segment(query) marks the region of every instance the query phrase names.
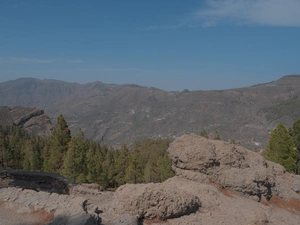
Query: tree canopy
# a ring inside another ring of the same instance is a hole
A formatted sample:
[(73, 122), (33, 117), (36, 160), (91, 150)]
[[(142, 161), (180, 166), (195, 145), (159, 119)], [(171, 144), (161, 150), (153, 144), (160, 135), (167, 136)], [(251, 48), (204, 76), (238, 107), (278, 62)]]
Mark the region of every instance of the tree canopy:
[(296, 173), (299, 174), (300, 170), (300, 119), (296, 120), (298, 121), (295, 121), (290, 129), (290, 134), (292, 137), (294, 145), (295, 153), (295, 158), (294, 156), (296, 167)]
[(280, 164), (285, 167), (288, 172), (294, 172), (296, 168), (296, 165), (294, 160), (295, 154), (294, 145), (293, 140), (285, 126), (281, 123), (274, 129), (274, 130), (271, 134), (266, 150), (263, 153), (266, 159)]
[(85, 139), (83, 131), (79, 129), (76, 135), (72, 137), (67, 122), (61, 114), (57, 120), (50, 137), (44, 138), (27, 134), (23, 129), (15, 126), (0, 126), (0, 167), (12, 169), (22, 169), (32, 171), (42, 171), (61, 174), (73, 181), (80, 183), (86, 182), (93, 183), (97, 183), (106, 188), (115, 188), (126, 183), (161, 182), (175, 175), (171, 168), (171, 161), (166, 152), (171, 140), (153, 140), (149, 139), (141, 141), (135, 142), (131, 150), (125, 143), (120, 149), (109, 148), (94, 141)]
[(66, 121), (62, 114), (57, 119), (57, 121), (53, 129), (52, 134), (52, 135), (49, 140), (49, 146), (48, 151), (45, 158), (44, 157), (45, 163), (45, 165), (44, 170), (48, 172), (54, 173), (58, 173), (62, 170), (63, 162), (64, 157), (68, 150), (68, 145), (71, 139), (71, 133)]

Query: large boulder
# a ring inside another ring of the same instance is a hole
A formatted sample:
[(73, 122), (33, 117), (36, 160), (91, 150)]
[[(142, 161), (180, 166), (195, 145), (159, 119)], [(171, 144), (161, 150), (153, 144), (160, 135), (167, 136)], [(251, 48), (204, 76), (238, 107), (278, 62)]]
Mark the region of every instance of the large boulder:
[(118, 215), (128, 214), (137, 218), (138, 219), (156, 219), (165, 220), (165, 219), (178, 217), (196, 212), (201, 204), (199, 198), (195, 196), (166, 183), (162, 183), (158, 184), (151, 183), (149, 184), (127, 184), (119, 187), (114, 195), (114, 199), (112, 204), (114, 209)]
[(173, 168), (176, 174), (181, 177), (196, 181), (216, 184), (221, 188), (225, 188), (243, 195), (252, 196), (259, 201), (263, 197), (267, 199), (270, 199), (273, 193), (278, 194), (278, 188), (276, 188), (276, 176), (279, 175), (285, 174), (285, 170), (282, 166), (266, 160), (258, 153), (250, 151), (242, 147), (222, 141), (212, 140), (195, 135), (184, 135), (171, 143), (168, 152), (173, 164)]

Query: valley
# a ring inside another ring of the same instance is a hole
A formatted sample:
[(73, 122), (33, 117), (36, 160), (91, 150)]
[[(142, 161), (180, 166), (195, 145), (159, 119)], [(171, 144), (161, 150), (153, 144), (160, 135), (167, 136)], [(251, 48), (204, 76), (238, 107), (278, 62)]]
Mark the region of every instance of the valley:
[(118, 147), (124, 143), (129, 144), (136, 140), (165, 138), (172, 139), (187, 133), (199, 133), (203, 127), (211, 137), (217, 129), (220, 134), (222, 140), (228, 141), (234, 138), (239, 144), (252, 150), (257, 149), (264, 149), (271, 131), (282, 121), (288, 128), (300, 115), (300, 75), (290, 75), (269, 83), (242, 88), (223, 90), (168, 92), (159, 89), (132, 85), (121, 85), (105, 84), (99, 81), (86, 84), (71, 83), (55, 80), (42, 80), (31, 78), (23, 78), (11, 81), (0, 83), (0, 105), (5, 106), (10, 105), (42, 108), (49, 115), (53, 124), (59, 115), (63, 114), (66, 119), (73, 134), (81, 127), (87, 137), (100, 143)]

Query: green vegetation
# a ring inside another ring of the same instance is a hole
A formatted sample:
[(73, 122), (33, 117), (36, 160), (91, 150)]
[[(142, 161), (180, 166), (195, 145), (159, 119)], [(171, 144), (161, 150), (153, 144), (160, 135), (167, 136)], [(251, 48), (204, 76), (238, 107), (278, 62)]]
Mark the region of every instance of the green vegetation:
[(202, 130), (200, 132), (200, 136), (207, 138), (208, 138), (208, 136), (207, 132), (203, 127)]
[(212, 139), (217, 140), (221, 140), (220, 136), (218, 131), (215, 131), (214, 138)]
[(63, 160), (68, 150), (69, 144), (71, 140), (71, 133), (69, 129), (66, 121), (62, 115), (60, 115), (57, 119), (57, 121), (54, 127), (52, 132), (52, 136), (50, 137), (49, 144), (47, 151), (45, 153), (46, 155), (44, 156), (45, 162), (44, 170), (47, 172), (53, 173), (57, 173), (61, 172), (63, 165)]
[(293, 172), (299, 175), (300, 171), (300, 119), (299, 119), (293, 123), (292, 127), (287, 130), (285, 126), (281, 122), (271, 134), (266, 150), (263, 153), (264, 157), (268, 160), (278, 163), (285, 167), (288, 172)]
[(52, 135), (48, 138), (44, 138), (33, 136), (28, 134), (22, 129), (15, 126), (0, 126), (0, 168), (21, 169), (33, 171), (42, 171), (60, 174), (78, 183), (82, 183), (86, 182), (93, 183), (97, 183), (106, 188), (115, 188), (126, 183), (161, 182), (175, 175), (171, 168), (171, 162), (166, 152), (171, 140), (146, 140), (133, 143), (133, 148), (131, 151), (124, 143), (120, 149), (110, 149), (106, 146), (84, 138), (83, 132), (80, 128), (75, 136), (71, 136), (67, 123), (62, 115), (60, 115), (53, 129)]
[(64, 157), (63, 163), (63, 167), (61, 171), (61, 174), (78, 183), (82, 183), (87, 181), (87, 171), (85, 159), (87, 151), (87, 147), (88, 147), (86, 142), (84, 139), (84, 135), (83, 133), (80, 129), (77, 134), (77, 135), (72, 137), (69, 143), (68, 149), (65, 156)]
[(235, 139), (233, 137), (230, 142), (230, 144), (232, 144), (236, 145), (237, 144)]
[(296, 120), (298, 121), (295, 121), (291, 128), (288, 130), (291, 132), (289, 132), (291, 136), (293, 139), (294, 146), (295, 152), (294, 161), (295, 159), (296, 169), (295, 171), (298, 175), (300, 172), (300, 119)]
[(134, 148), (139, 150), (142, 159), (142, 163), (144, 166), (144, 176), (143, 178), (145, 182), (162, 182), (170, 177), (174, 176), (174, 173), (171, 168), (171, 162), (166, 151), (171, 141), (166, 139), (156, 140), (147, 139), (142, 141), (136, 142), (134, 144)]
[(269, 140), (267, 147), (263, 154), (267, 160), (269, 160), (280, 164), (285, 167), (288, 172), (292, 172), (295, 171), (296, 167), (294, 160), (295, 154), (293, 140), (285, 126), (281, 123), (280, 123), (272, 133)]
[[(21, 169), (25, 166), (31, 166), (35, 167), (36, 162), (32, 162), (35, 154), (36, 154), (35, 149), (35, 140), (32, 140), (28, 134), (23, 130), (17, 127), (11, 126), (0, 126), (0, 163), (1, 167), (10, 168)], [(33, 152), (30, 151), (33, 150)]]

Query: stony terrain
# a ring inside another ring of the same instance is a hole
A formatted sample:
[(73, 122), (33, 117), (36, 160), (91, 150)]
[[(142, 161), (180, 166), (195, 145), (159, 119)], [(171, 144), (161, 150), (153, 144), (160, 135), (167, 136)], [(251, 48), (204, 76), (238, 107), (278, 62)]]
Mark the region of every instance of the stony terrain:
[(264, 160), (260, 154), (226, 142), (210, 140), (196, 135), (185, 135), (172, 142), (168, 150), (169, 155), (172, 160), (176, 176), (160, 184), (127, 184), (122, 186), (115, 192), (101, 191), (101, 187), (95, 184), (76, 185), (56, 175), (43, 174), (43, 176), (50, 176), (50, 186), (58, 182), (60, 187), (68, 186), (69, 194), (58, 194), (52, 190), (37, 190), (35, 186), (41, 178), (37, 178), (37, 173), (30, 179), (31, 173), (24, 173), (19, 179), (31, 180), (35, 190), (29, 189), (28, 184), (24, 190), (20, 181), (18, 187), (12, 187), (19, 172), (2, 171), (0, 183), (0, 224), (51, 224), (100, 224), (115, 225), (154, 224), (161, 225), (165, 224), (176, 225), (188, 224), (193, 225), (222, 225), (238, 225), (242, 224), (253, 225), (261, 225), (274, 224), (291, 225), (300, 224), (300, 176), (287, 173), (283, 167), (277, 164)]
[(25, 224), (54, 224), (76, 224), (80, 225), (87, 224), (98, 224), (101, 219), (97, 216), (100, 213), (94, 205), (89, 206), (88, 199), (94, 197), (98, 201), (107, 203), (112, 196), (112, 192), (101, 192), (100, 186), (95, 184), (77, 185), (65, 178), (59, 175), (44, 173), (9, 170), (1, 169), (0, 174), (0, 224)]
[(23, 128), (30, 133), (37, 135), (44, 136), (48, 136), (51, 134), (52, 124), (49, 116), (44, 113), (44, 110), (36, 108), (29, 108), (18, 106), (0, 106), (0, 125), (3, 125), (18, 126)]
[(220, 132), (222, 140), (236, 139), (241, 145), (250, 149), (263, 149), (268, 140), (269, 133), (282, 121), (287, 127), (300, 117), (300, 75), (286, 76), (276, 81), (243, 88), (225, 90), (168, 92), (154, 88), (150, 88), (133, 85), (114, 85), (97, 82), (85, 84), (71, 83), (53, 80), (41, 80), (30, 78), (26, 78), (0, 83), (0, 105), (19, 105), (27, 107), (38, 107), (44, 109), (54, 124), (58, 114), (63, 114), (67, 121), (74, 135), (79, 127), (83, 129), (86, 137), (109, 145), (120, 146), (124, 143), (130, 144), (134, 141), (149, 138), (175, 138), (187, 133), (199, 133), (202, 128), (206, 129), (211, 137), (216, 129)]

